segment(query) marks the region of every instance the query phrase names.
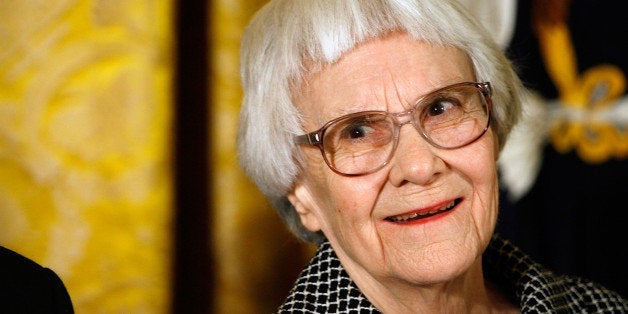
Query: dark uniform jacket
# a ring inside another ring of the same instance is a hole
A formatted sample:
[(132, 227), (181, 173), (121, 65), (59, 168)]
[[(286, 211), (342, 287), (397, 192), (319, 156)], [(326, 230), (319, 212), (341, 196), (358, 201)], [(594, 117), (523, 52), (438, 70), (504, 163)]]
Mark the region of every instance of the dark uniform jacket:
[(62, 281), (51, 269), (45, 268), (17, 253), (0, 246), (0, 313), (73, 313), (73, 308), (70, 297)]

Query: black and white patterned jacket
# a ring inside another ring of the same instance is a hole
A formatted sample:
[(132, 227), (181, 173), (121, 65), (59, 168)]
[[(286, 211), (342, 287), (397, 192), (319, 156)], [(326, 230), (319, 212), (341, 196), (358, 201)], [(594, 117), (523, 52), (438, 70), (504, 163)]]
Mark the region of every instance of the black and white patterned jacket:
[[(486, 277), (499, 285), (510, 297), (513, 301), (518, 302), (521, 313), (628, 313), (628, 302), (618, 294), (592, 282), (577, 277), (561, 276), (553, 273), (534, 261), (510, 242), (495, 235), (483, 256), (483, 260)], [(300, 275), (290, 294), (276, 313), (380, 313), (361, 292), (345, 271), (331, 246), (328, 242), (323, 242), (307, 267)]]

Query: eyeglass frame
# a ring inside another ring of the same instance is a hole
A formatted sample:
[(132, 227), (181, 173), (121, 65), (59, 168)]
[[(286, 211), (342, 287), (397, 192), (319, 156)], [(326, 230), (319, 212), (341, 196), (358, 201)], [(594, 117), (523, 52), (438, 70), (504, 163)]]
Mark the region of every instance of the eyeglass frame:
[[(400, 128), (406, 124), (411, 123), (415, 126), (415, 128), (428, 143), (433, 146), (440, 149), (450, 150), (457, 149), (472, 144), (483, 136), (490, 127), (492, 113), (492, 87), (489, 81), (483, 82), (461, 82), (442, 87), (429, 92), (416, 100), (410, 109), (396, 113), (392, 113), (385, 111), (362, 111), (349, 114), (338, 117), (327, 122), (322, 127), (315, 131), (300, 135), (294, 136), (294, 143), (300, 145), (304, 144), (318, 147), (325, 162), (332, 171), (340, 175), (351, 177), (367, 175), (378, 171), (387, 165), (391, 160), (395, 153), (399, 140)], [(384, 114), (387, 116), (392, 116), (394, 128), (393, 146), (386, 160), (380, 165), (369, 171), (361, 173), (351, 174), (344, 173), (335, 168), (328, 159), (325, 153), (323, 139), (327, 128), (340, 120), (355, 116), (365, 115), (370, 113), (377, 114)], [(475, 138), (463, 144), (452, 147), (447, 147), (434, 143), (432, 139), (427, 135), (420, 122), (414, 123), (413, 113), (425, 99), (444, 90), (454, 88), (460, 86), (475, 86), (484, 98), (486, 106), (487, 118), (486, 126)], [(400, 117), (410, 117), (402, 121)]]

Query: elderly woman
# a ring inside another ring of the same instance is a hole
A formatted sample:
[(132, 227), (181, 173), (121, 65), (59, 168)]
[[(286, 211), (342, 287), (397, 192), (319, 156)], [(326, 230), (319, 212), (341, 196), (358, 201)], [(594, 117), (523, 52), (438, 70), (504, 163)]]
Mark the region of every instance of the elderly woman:
[(450, 0), (274, 0), (257, 13), (243, 36), (241, 77), (245, 94), (240, 123), (239, 148), (242, 167), (271, 201), (294, 234), (301, 239), (319, 244), (319, 248), (279, 311), (284, 312), (386, 312), (542, 312), (628, 310), (626, 303), (618, 294), (581, 279), (556, 276), (535, 263), (513, 245), (493, 234), (498, 214), (498, 180), (496, 161), (520, 110), (520, 83), (513, 69), (487, 33)]

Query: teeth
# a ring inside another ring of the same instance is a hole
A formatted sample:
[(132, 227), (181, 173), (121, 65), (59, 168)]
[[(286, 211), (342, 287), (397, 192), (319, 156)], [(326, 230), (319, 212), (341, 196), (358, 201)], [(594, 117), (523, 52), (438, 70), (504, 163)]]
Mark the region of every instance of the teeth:
[(409, 214), (390, 217), (389, 220), (396, 222), (403, 222), (411, 220), (419, 217), (431, 215), (440, 212), (445, 211), (452, 208), (455, 204), (455, 201), (453, 201), (440, 208), (428, 211), (428, 212), (419, 213), (417, 212)]

